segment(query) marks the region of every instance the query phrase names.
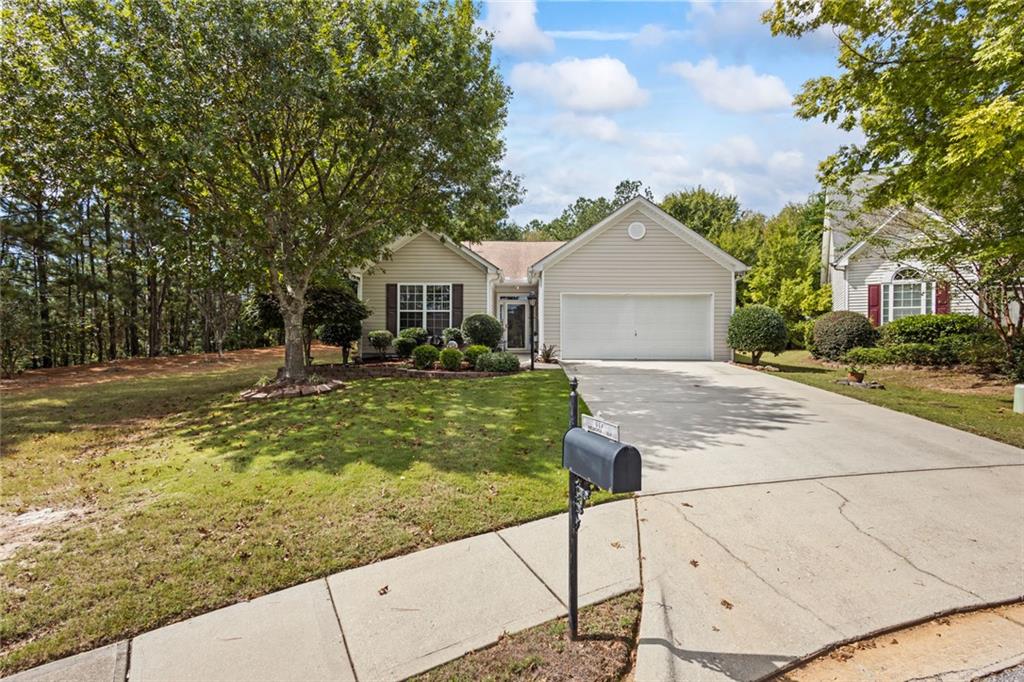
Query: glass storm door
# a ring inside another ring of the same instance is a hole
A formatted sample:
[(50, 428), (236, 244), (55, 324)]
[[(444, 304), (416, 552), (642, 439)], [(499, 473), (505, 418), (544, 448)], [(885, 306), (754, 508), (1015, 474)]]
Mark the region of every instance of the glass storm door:
[(527, 305), (524, 303), (516, 303), (510, 302), (506, 304), (506, 330), (507, 348), (512, 349), (522, 349), (526, 347), (526, 316)]

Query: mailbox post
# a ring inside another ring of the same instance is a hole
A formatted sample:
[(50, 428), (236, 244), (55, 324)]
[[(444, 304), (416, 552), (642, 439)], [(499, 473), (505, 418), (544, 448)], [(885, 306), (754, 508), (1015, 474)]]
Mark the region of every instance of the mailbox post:
[(568, 615), (570, 639), (575, 640), (578, 635), (578, 533), (585, 504), (594, 488), (600, 488), (614, 493), (639, 491), (641, 487), (641, 457), (637, 448), (579, 428), (578, 381), (575, 377), (570, 381), (569, 408), (569, 427), (563, 439), (563, 467), (569, 470), (568, 483), (568, 583)]

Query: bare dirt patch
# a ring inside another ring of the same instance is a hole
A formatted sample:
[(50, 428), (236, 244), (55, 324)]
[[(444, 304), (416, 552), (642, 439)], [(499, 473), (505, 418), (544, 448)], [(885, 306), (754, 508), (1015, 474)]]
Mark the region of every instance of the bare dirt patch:
[(82, 522), (91, 510), (80, 508), (57, 509), (47, 508), (29, 511), (20, 514), (0, 513), (0, 561), (7, 561), (20, 549), (27, 546), (42, 544), (42, 536), (49, 530), (56, 527), (69, 526)]
[(641, 593), (637, 590), (580, 611), (580, 638), (575, 641), (568, 641), (566, 618), (558, 619), (501, 639), (491, 647), (472, 653), (413, 678), (420, 682), (440, 680), (585, 680), (604, 681), (621, 680), (632, 669), (641, 605)]

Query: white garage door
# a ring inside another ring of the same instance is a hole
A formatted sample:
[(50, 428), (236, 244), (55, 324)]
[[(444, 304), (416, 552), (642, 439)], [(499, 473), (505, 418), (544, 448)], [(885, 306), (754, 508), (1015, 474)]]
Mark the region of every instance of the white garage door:
[(564, 294), (562, 298), (562, 356), (567, 359), (683, 359), (712, 360), (712, 335), (713, 315), (710, 295), (630, 295)]

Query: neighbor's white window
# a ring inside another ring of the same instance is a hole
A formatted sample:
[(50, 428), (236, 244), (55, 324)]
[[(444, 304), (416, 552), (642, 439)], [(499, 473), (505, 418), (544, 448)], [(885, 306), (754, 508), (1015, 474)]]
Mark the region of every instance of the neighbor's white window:
[(451, 284), (400, 284), (398, 302), (398, 331), (412, 327), (424, 327), (432, 336), (440, 336), (444, 329), (451, 326)]
[(934, 308), (934, 301), (935, 289), (933, 282), (924, 281), (918, 271), (907, 268), (895, 273), (890, 284), (882, 284), (881, 293), (882, 323), (912, 315), (933, 313)]

